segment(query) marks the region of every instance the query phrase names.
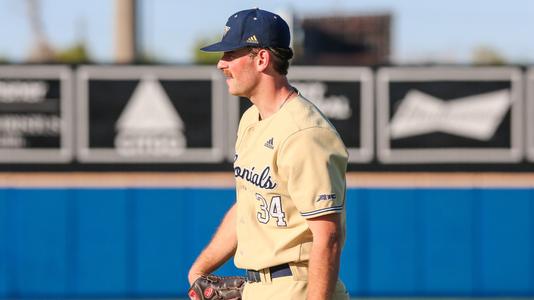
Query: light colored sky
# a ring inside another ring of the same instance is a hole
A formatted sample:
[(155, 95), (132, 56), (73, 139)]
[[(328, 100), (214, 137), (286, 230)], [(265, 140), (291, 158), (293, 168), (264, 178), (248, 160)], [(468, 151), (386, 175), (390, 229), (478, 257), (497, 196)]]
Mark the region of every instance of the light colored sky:
[[(216, 0), (185, 1), (178, 0), (140, 0), (143, 48), (167, 63), (191, 63), (193, 45), (198, 38), (220, 34), (229, 15), (239, 10), (256, 7), (276, 12), (292, 11), (299, 17), (326, 14), (368, 14), (388, 12), (393, 15), (392, 40), (392, 56), (395, 62), (402, 63), (433, 60), (444, 63), (468, 63), (475, 48), (483, 46), (494, 48), (511, 63), (534, 63), (534, 0), (510, 0), (502, 1), (480, 0), (452, 0), (442, 1), (420, 0), (277, 0), (270, 1)], [(74, 44), (81, 36), (87, 41), (90, 54), (94, 61), (104, 63), (113, 62), (114, 0), (40, 0), (45, 33), (54, 47), (64, 48)], [(29, 26), (26, 0), (0, 0), (0, 57), (21, 63), (28, 55), (32, 40), (32, 33)]]

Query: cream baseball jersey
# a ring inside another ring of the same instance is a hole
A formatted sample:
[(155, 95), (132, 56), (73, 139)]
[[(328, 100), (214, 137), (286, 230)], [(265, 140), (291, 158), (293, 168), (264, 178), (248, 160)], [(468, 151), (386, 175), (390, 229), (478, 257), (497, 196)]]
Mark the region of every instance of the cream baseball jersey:
[(260, 120), (258, 109), (254, 105), (244, 113), (239, 124), (234, 165), (237, 199), (237, 224), (238, 245), (234, 260), (238, 268), (257, 270), (285, 263), (307, 261), (311, 250), (312, 236), (305, 219), (333, 213), (342, 213), (343, 238), (345, 227), (345, 196), (346, 190), (345, 175), (348, 155), (344, 144), (333, 126), (312, 103), (299, 95), (281, 107), (279, 111), (264, 120)]

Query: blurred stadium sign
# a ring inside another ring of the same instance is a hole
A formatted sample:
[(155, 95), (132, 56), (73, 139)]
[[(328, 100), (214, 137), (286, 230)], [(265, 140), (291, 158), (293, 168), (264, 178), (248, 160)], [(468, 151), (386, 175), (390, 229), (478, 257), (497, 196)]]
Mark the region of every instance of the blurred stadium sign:
[(70, 162), (73, 156), (72, 131), (74, 127), (72, 121), (73, 108), (72, 89), (72, 73), (69, 67), (63, 66), (0, 66), (0, 162), (5, 163), (63, 163)]
[(224, 121), (225, 107), (222, 97), (227, 94), (223, 87), (219, 72), (214, 67), (117, 66), (83, 66), (78, 69), (78, 140), (77, 144), (79, 159), (85, 162), (94, 162), (111, 163), (117, 162), (136, 163), (150, 162), (183, 163), (195, 163), (220, 162), (224, 159), (226, 134)]
[[(371, 68), (351, 67), (320, 67), (294, 66), (290, 69), (288, 77), (292, 86), (298, 89), (301, 94), (315, 104), (325, 115), (337, 129), (349, 151), (349, 162), (356, 163), (370, 162), (373, 157), (373, 78)], [(251, 106), (250, 100), (234, 98), (231, 102), (233, 109), (230, 109), (230, 127), (229, 132), (236, 133), (240, 116)], [(233, 159), (235, 134), (232, 134), (229, 143), (229, 158)]]
[(301, 38), (296, 38), (297, 46), (300, 50), (296, 53), (294, 63), (301, 65), (348, 66), (365, 66), (382, 65), (389, 62), (391, 49), (392, 15), (388, 14), (352, 15), (346, 14), (335, 16), (327, 14), (304, 17), (299, 20), (298, 25)]
[(528, 159), (532, 162), (534, 162), (534, 67), (531, 67), (528, 71), (526, 79), (527, 87), (527, 95), (526, 99), (527, 103), (526, 105), (527, 107), (526, 111), (527, 111), (526, 117), (527, 135), (527, 151)]
[(381, 68), (377, 74), (377, 125), (378, 159), (384, 163), (456, 163), (519, 162), (523, 155), (522, 132), (522, 74), (520, 69), (511, 67), (493, 68), (486, 67), (474, 68), (449, 67), (433, 68), (397, 68)]

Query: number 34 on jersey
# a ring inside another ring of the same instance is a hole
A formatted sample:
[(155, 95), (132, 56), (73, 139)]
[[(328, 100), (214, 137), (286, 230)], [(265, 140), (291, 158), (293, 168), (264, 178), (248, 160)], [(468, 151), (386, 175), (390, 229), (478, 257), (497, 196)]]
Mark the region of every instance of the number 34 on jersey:
[(255, 195), (256, 200), (259, 202), (259, 210), (257, 213), (257, 218), (260, 223), (266, 224), (272, 219), (276, 222), (277, 227), (286, 227), (287, 225), (286, 214), (283, 208), (281, 197), (280, 195), (275, 195), (267, 199), (257, 192)]

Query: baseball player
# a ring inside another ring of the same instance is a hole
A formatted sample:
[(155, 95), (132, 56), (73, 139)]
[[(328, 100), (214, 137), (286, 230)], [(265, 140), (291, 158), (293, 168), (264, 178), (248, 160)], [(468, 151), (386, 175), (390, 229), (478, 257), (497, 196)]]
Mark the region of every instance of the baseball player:
[(236, 267), (246, 270), (246, 282), (242, 294), (244, 300), (348, 299), (348, 295), (338, 276), (341, 252), (345, 236), (345, 175), (348, 156), (345, 146), (333, 126), (315, 106), (290, 85), (286, 77), (289, 61), (293, 55), (290, 45), (290, 32), (287, 24), (279, 15), (260, 9), (250, 9), (237, 12), (228, 18), (221, 41), (200, 50), (214, 52), (224, 52), (216, 67), (224, 73), (229, 92), (234, 95), (248, 98), (254, 105), (245, 112), (240, 121), (235, 148), (234, 174), (236, 181), (236, 203), (230, 208), (211, 241), (198, 257), (190, 269), (189, 280), (191, 284), (202, 275), (211, 273), (233, 256)]

